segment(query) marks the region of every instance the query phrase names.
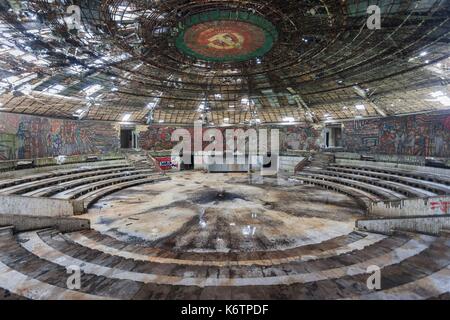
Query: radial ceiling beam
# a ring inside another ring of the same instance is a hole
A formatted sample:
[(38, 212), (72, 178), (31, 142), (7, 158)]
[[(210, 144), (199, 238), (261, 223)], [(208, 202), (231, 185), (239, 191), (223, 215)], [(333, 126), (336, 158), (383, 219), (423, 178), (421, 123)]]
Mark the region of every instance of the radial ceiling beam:
[(305, 113), (305, 115), (309, 115), (313, 123), (319, 123), (320, 121), (314, 113), (312, 112), (307, 104), (301, 96), (296, 90), (291, 87), (287, 87), (286, 89), (291, 93), (294, 100), (297, 103), (298, 107), (302, 109)]
[(367, 91), (362, 88), (362, 87), (358, 85), (354, 85), (353, 88), (355, 92), (359, 96), (373, 108), (377, 113), (383, 117), (387, 117), (388, 116), (388, 112), (381, 107), (377, 105), (374, 101), (374, 99), (369, 96)]

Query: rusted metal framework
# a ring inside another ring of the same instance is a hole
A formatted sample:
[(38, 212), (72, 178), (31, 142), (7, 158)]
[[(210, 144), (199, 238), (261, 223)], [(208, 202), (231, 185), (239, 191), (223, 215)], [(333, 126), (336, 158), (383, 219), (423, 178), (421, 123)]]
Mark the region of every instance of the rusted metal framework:
[[(377, 1), (279, 0), (268, 1), (206, 0), (187, 1), (175, 0), (35, 0), (26, 1), (0, 0), (0, 74), (0, 111), (84, 119), (121, 121), (126, 114), (130, 121), (185, 124), (201, 119), (211, 125), (330, 121), (430, 111), (449, 108), (449, 60), (450, 0), (381, 0)], [(199, 15), (212, 15), (218, 12), (249, 14), (270, 22), (277, 29), (277, 39), (268, 53), (255, 59), (235, 62), (224, 62), (200, 60), (179, 50), (175, 42), (183, 21)], [(381, 29), (371, 29), (367, 27), (368, 5), (377, 5), (381, 10)], [(77, 24), (72, 4), (80, 8), (81, 24)]]

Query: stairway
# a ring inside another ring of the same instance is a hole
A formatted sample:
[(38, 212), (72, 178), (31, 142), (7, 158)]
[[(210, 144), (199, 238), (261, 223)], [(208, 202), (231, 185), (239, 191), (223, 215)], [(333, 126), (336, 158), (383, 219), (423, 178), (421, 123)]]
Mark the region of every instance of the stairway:
[(330, 153), (324, 153), (318, 152), (313, 154), (312, 155), (309, 165), (309, 168), (313, 168), (322, 169), (327, 167), (331, 164), (330, 163), (334, 162), (335, 157), (334, 154)]
[(148, 153), (147, 151), (140, 149), (141, 150), (133, 149), (122, 149), (121, 152), (130, 163), (131, 164), (136, 168), (143, 169), (155, 169), (155, 165), (152, 159)]

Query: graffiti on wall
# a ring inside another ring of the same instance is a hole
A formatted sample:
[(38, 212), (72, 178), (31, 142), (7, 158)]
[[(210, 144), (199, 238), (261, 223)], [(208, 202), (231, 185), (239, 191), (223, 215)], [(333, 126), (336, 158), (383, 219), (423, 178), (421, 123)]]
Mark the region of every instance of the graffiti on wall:
[(354, 152), (361, 152), (363, 151), (382, 154), (396, 154), (416, 156), (450, 157), (450, 115), (412, 115), (401, 117), (393, 117), (385, 119), (381, 119), (365, 120), (346, 123), (344, 131), (344, 145), (347, 151)]
[[(62, 120), (39, 117), (9, 114), (0, 114), (0, 142), (1, 150), (5, 150), (9, 147), (7, 154), (6, 151), (0, 151), (2, 159), (25, 159), (43, 157), (48, 157), (62, 155), (74, 155), (98, 153), (107, 153), (117, 149), (118, 143), (117, 133), (113, 124), (96, 122), (80, 122), (68, 120)], [(10, 142), (12, 134), (15, 138), (14, 145)]]
[(445, 214), (449, 214), (450, 212), (450, 201), (436, 201), (430, 203), (431, 210), (437, 211), (436, 210), (440, 211), (440, 213)]

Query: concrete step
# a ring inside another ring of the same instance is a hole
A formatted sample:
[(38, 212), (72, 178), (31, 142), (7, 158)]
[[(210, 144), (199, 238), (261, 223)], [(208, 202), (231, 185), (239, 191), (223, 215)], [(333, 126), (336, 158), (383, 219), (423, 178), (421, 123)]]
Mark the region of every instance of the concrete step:
[(390, 200), (407, 199), (404, 195), (388, 189), (363, 182), (345, 178), (334, 177), (330, 176), (324, 175), (308, 172), (302, 172), (295, 176), (299, 178), (303, 177), (307, 177), (318, 180), (323, 180), (363, 190), (364, 191), (375, 195), (383, 199)]
[(120, 163), (116, 165), (98, 166), (87, 165), (75, 169), (63, 170), (54, 170), (49, 172), (37, 174), (16, 178), (7, 179), (1, 182), (0, 183), (0, 190), (4, 190), (4, 189), (27, 183), (36, 182), (41, 181), (39, 180), (49, 179), (57, 177), (63, 177), (69, 175), (79, 174), (96, 171), (112, 169), (117, 169), (127, 167), (129, 167), (129, 164)]
[[(368, 276), (366, 272), (368, 266), (376, 264), (382, 268), (382, 279), (383, 289), (387, 290), (419, 280), (423, 277), (432, 275), (450, 262), (450, 257), (437, 254), (443, 247), (439, 239), (424, 236), (412, 239), (397, 238), (396, 247), (392, 250), (390, 245), (373, 245), (375, 256), (362, 250), (339, 257), (334, 257), (299, 263), (308, 266), (300, 273), (284, 274), (271, 267), (263, 271), (265, 276), (261, 277), (256, 274), (236, 274), (231, 281), (225, 274), (216, 278), (214, 268), (209, 268), (208, 274), (200, 273), (192, 279), (192, 274), (180, 273), (177, 277), (177, 268), (161, 267), (158, 275), (150, 274), (128, 259), (118, 263), (99, 259), (98, 252), (75, 248), (67, 251), (77, 256), (79, 261), (83, 262), (88, 279), (87, 284), (79, 293), (112, 297), (149, 299), (154, 298), (171, 298), (176, 291), (176, 298), (186, 299), (195, 297), (224, 298), (232, 290), (238, 296), (245, 296), (257, 299), (266, 298), (275, 299), (281, 295), (287, 299), (322, 298), (333, 299), (356, 297), (373, 293), (365, 286)], [(21, 248), (0, 257), (1, 263), (13, 265), (13, 261), (21, 263), (15, 267), (16, 271), (52, 286), (62, 287), (59, 273), (69, 264), (78, 263), (58, 250), (25, 237), (20, 240)], [(48, 262), (38, 258), (35, 254), (43, 256)], [(107, 267), (101, 265), (102, 261), (111, 265)], [(40, 270), (44, 269), (48, 270), (44, 276)], [(108, 290), (108, 286), (114, 286), (115, 290)], [(190, 266), (194, 271), (198, 267)], [(126, 291), (121, 291), (132, 284)], [(160, 273), (170, 273), (165, 276)], [(99, 286), (100, 279), (104, 279)], [(53, 238), (55, 242), (60, 240)], [(136, 292), (137, 287), (141, 288)]]
[(437, 183), (420, 179), (401, 176), (397, 175), (371, 171), (345, 168), (332, 166), (330, 166), (327, 168), (328, 171), (332, 171), (372, 177), (390, 181), (398, 182), (410, 186), (415, 187), (433, 192), (437, 194), (450, 194), (450, 187), (440, 183)]
[(450, 229), (442, 228), (440, 232), (440, 236), (448, 238), (450, 238)]
[[(5, 288), (5, 281), (2, 281), (1, 274), (7, 274), (4, 269), (13, 270), (17, 277), (11, 278), (8, 283), (9, 290), (13, 292), (18, 292), (18, 290), (10, 290), (11, 287), (16, 288), (28, 280), (32, 289), (45, 291), (46, 288), (50, 288), (50, 292), (57, 290), (59, 294), (72, 294), (74, 300), (78, 296), (82, 299), (93, 299), (97, 298), (110, 299), (122, 299), (131, 298), (141, 289), (142, 284), (132, 281), (114, 279), (110, 279), (104, 276), (97, 276), (81, 272), (81, 289), (75, 292), (67, 289), (67, 282), (70, 275), (67, 271), (67, 268), (42, 259), (23, 248), (15, 239), (0, 242), (0, 287)], [(33, 282), (39, 285), (32, 287)]]
[(129, 181), (111, 185), (113, 186), (107, 186), (102, 188), (83, 195), (76, 199), (83, 201), (85, 210), (87, 210), (91, 206), (99, 199), (112, 193), (128, 188), (140, 185), (161, 182), (171, 179), (167, 177), (156, 176), (150, 178), (146, 177), (146, 178)]
[[(205, 258), (210, 253), (197, 253), (200, 265), (184, 264), (174, 266), (170, 263), (150, 261), (147, 256), (143, 261), (103, 252), (101, 246), (87, 247), (76, 241), (75, 235), (87, 235), (115, 245), (118, 240), (111, 240), (94, 231), (79, 232), (62, 236), (51, 229), (25, 233), (0, 242), (0, 289), (32, 299), (194, 299), (223, 299), (227, 298), (240, 299), (248, 298), (257, 299), (351, 299), (381, 297), (404, 298), (407, 291), (417, 299), (428, 298), (449, 292), (450, 276), (450, 253), (448, 239), (412, 234), (400, 234), (389, 237), (373, 235), (372, 244), (358, 247), (357, 243), (365, 240), (371, 234), (352, 233), (341, 239), (340, 243), (355, 244), (355, 250), (340, 254), (340, 246), (330, 250), (331, 257), (324, 254), (310, 260), (296, 261), (259, 267), (255, 265), (219, 266), (203, 265), (205, 261), (215, 262)], [(381, 267), (382, 291), (377, 292), (367, 288), (367, 268), (374, 265)], [(67, 285), (67, 267), (81, 265), (81, 287), (79, 291), (68, 290)], [(129, 245), (122, 242), (116, 253), (125, 252)], [(323, 249), (323, 243), (317, 243), (312, 246)], [(436, 283), (431, 291), (429, 283)]]
[(0, 227), (0, 237), (12, 237), (14, 232), (14, 227), (12, 226), (3, 226), (5, 227)]
[(14, 194), (29, 196), (43, 196), (38, 192), (43, 189), (49, 189), (54, 186), (58, 187), (66, 185), (66, 184), (75, 183), (78, 181), (83, 181), (83, 179), (91, 179), (95, 177), (98, 179), (107, 175), (112, 175), (135, 170), (135, 168), (131, 167), (123, 167), (121, 168), (91, 171), (87, 172), (78, 174), (71, 174), (60, 177), (45, 179), (17, 185), (13, 187), (7, 188), (0, 191), (0, 195), (1, 194), (9, 195)]
[(136, 168), (132, 167), (121, 170), (109, 172), (96, 172), (93, 175), (84, 177), (74, 177), (74, 179), (54, 185), (47, 187), (41, 188), (31, 192), (24, 194), (25, 196), (44, 197), (50, 197), (60, 192), (71, 189), (81, 186), (96, 182), (118, 177), (127, 176), (134, 173), (142, 172)]
[(91, 183), (87, 183), (77, 187), (69, 189), (65, 191), (59, 193), (52, 196), (52, 198), (61, 199), (75, 199), (80, 197), (88, 193), (101, 188), (115, 184), (133, 180), (137, 180), (145, 178), (150, 178), (154, 173), (151, 169), (142, 170), (134, 171), (120, 177), (115, 178), (105, 179), (101, 181)]
[(305, 175), (309, 174), (320, 177), (325, 176), (335, 177), (352, 180), (373, 185), (376, 186), (394, 191), (394, 192), (399, 193), (411, 198), (421, 198), (432, 197), (437, 196), (437, 194), (426, 190), (396, 182), (384, 180), (380, 178), (376, 178), (354, 174), (327, 170), (312, 170), (310, 171), (300, 173)]
[(336, 163), (331, 166), (339, 168), (344, 168), (360, 170), (372, 172), (376, 172), (390, 174), (418, 179), (424, 181), (428, 181), (437, 183), (442, 184), (446, 186), (450, 186), (450, 169), (448, 175), (440, 175), (432, 173), (421, 172), (416, 170), (410, 170), (385, 166), (381, 163), (377, 163), (377, 166), (369, 165), (345, 164)]

